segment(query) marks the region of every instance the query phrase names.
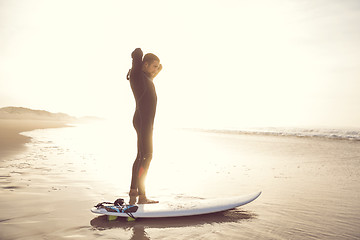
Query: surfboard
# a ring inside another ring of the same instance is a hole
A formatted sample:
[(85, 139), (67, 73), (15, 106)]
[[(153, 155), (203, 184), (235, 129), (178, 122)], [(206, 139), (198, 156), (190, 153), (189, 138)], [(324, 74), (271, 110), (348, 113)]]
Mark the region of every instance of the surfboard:
[(122, 205), (106, 202), (108, 203), (100, 203), (92, 208), (91, 211), (96, 214), (100, 214), (117, 217), (145, 218), (155, 218), (178, 217), (199, 215), (220, 212), (232, 209), (249, 203), (260, 197), (261, 191), (250, 194), (241, 196), (224, 198), (202, 199), (193, 198), (175, 202), (169, 201), (162, 202), (155, 204), (144, 204), (132, 205), (120, 204)]

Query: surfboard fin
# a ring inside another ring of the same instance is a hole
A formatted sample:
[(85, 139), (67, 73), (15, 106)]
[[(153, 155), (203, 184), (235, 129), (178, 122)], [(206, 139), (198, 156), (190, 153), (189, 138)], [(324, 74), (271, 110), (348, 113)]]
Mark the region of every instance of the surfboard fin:
[(117, 216), (109, 215), (108, 214), (108, 219), (109, 221), (113, 221), (117, 219)]
[(128, 217), (127, 220), (127, 222), (131, 222), (136, 221), (136, 219), (132, 217)]

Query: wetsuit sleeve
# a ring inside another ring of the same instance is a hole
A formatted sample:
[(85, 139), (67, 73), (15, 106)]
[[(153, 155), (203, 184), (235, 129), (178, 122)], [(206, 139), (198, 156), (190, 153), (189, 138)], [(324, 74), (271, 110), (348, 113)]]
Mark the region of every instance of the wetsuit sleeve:
[(137, 75), (138, 74), (141, 72), (142, 64), (142, 59), (143, 53), (141, 49), (140, 48), (136, 48), (132, 53), (131, 55), (133, 60), (132, 61), (132, 73)]
[(142, 69), (142, 59), (143, 53), (141, 49), (140, 48), (136, 48), (131, 54), (132, 58), (132, 69), (130, 73), (130, 84), (135, 97), (135, 99), (139, 99), (142, 94), (143, 94), (144, 90), (143, 74)]

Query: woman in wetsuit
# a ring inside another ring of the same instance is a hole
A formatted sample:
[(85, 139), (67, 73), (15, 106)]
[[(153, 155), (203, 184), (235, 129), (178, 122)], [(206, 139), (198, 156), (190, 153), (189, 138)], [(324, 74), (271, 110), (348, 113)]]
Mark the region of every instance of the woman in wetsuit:
[(162, 68), (159, 58), (155, 55), (150, 53), (145, 55), (143, 59), (143, 53), (141, 49), (137, 48), (132, 53), (132, 68), (129, 72), (128, 77), (130, 81), (131, 88), (135, 98), (136, 104), (136, 108), (133, 120), (133, 124), (137, 134), (137, 146), (138, 150), (136, 159), (133, 164), (131, 185), (129, 194), (130, 198), (129, 204), (132, 205), (136, 203), (137, 197), (139, 197), (138, 204), (158, 203), (146, 197), (145, 186), (145, 180), (153, 154), (153, 145), (152, 140), (154, 119), (156, 111), (157, 97), (153, 80)]

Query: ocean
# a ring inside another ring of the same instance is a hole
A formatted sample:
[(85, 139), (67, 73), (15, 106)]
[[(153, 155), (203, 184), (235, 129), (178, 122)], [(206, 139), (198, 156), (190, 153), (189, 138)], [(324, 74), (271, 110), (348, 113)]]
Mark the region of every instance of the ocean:
[(216, 133), (233, 134), (243, 134), (260, 135), (283, 136), (303, 137), (332, 139), (343, 140), (360, 141), (360, 129), (342, 128), (284, 128), (269, 127), (265, 128), (245, 128), (241, 130), (233, 129), (191, 129), (191, 130)]
[(121, 219), (109, 223), (105, 217), (92, 214), (89, 209), (100, 201), (112, 201), (120, 197), (127, 199), (133, 161), (136, 155), (136, 132), (130, 127), (120, 127), (115, 123), (99, 122), (94, 124), (75, 125), (65, 128), (33, 130), (22, 134), (33, 138), (27, 145), (27, 150), (6, 158), (0, 164), (1, 195), (0, 200), (0, 239), (7, 239), (286, 239), (360, 239), (360, 131), (356, 129), (255, 128), (238, 130), (190, 129), (154, 129), (154, 155), (147, 181), (147, 192), (149, 197), (161, 201), (183, 201), (194, 198), (217, 198), (241, 195), (261, 190), (263, 194), (252, 203), (229, 211), (201, 216), (164, 219), (142, 219), (129, 223)]

